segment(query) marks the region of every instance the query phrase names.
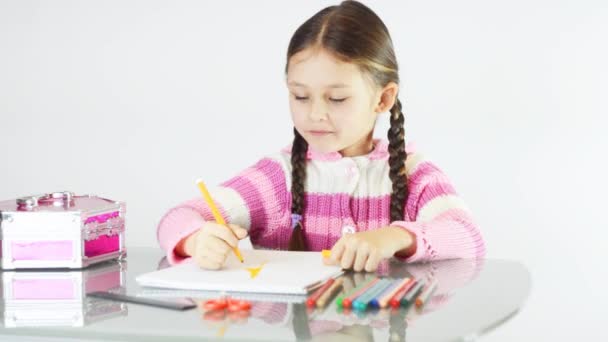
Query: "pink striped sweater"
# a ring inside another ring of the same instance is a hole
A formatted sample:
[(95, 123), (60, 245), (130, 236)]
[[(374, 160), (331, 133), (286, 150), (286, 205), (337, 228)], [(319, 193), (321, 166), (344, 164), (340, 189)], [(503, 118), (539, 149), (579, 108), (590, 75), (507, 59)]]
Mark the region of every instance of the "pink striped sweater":
[[(456, 192), (448, 178), (438, 167), (418, 153), (408, 143), (406, 164), (409, 192), (403, 221), (390, 222), (389, 208), (392, 185), (389, 175), (388, 155), (388, 141), (375, 139), (373, 151), (366, 155), (345, 158), (338, 152), (322, 153), (309, 149), (307, 157), (307, 174), (305, 194), (305, 209), (302, 221), (309, 248), (315, 251), (331, 248), (344, 233), (371, 230), (391, 225), (406, 229), (415, 234), (417, 243), (416, 252), (404, 261), (410, 262), (457, 258), (479, 258), (485, 256), (485, 244), (468, 209)], [(209, 191), (227, 222), (237, 224), (248, 230), (252, 245), (257, 248), (287, 249), (291, 231), (291, 180), (290, 145), (279, 153), (263, 158), (253, 165), (216, 187), (210, 187)], [(179, 241), (200, 228), (205, 220), (212, 220), (213, 216), (202, 198), (198, 197), (184, 202), (168, 211), (162, 218), (158, 226), (157, 235), (161, 248), (166, 251), (169, 262), (175, 264), (184, 260), (173, 252)]]

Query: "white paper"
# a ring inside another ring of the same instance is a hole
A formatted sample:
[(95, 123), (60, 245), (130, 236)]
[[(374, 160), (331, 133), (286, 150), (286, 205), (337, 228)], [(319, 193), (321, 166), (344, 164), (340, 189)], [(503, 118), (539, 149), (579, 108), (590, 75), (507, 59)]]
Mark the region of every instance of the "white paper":
[[(308, 286), (341, 273), (341, 267), (324, 265), (321, 252), (295, 252), (268, 250), (241, 250), (245, 263), (240, 263), (234, 255), (230, 255), (223, 269), (215, 271), (202, 269), (194, 263), (187, 263), (148, 273), (139, 276), (135, 279), (141, 286), (187, 290), (241, 292), (306, 295)], [(252, 278), (247, 268), (258, 267), (264, 263), (256, 277)]]

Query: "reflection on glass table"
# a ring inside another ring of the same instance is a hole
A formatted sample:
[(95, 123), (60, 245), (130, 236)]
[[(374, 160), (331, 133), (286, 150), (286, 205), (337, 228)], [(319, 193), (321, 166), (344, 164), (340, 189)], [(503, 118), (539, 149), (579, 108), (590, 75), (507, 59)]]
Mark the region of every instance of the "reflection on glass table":
[[(398, 279), (412, 277), (429, 282), (437, 280), (437, 289), (422, 308), (415, 307), (360, 311), (342, 310), (336, 306), (335, 299), (323, 308), (312, 310), (305, 306), (305, 297), (298, 300), (284, 297), (249, 298), (253, 306), (246, 312), (210, 312), (203, 309), (201, 303), (210, 298), (217, 298), (221, 293), (175, 293), (172, 298), (155, 296), (154, 298), (176, 301), (193, 299), (198, 305), (196, 309), (182, 312), (132, 304), (86, 298), (85, 293), (102, 289), (117, 291), (133, 296), (151, 295), (150, 289), (138, 287), (135, 276), (168, 266), (158, 249), (150, 248), (130, 248), (128, 257), (119, 267), (107, 265), (78, 272), (67, 272), (58, 279), (65, 279), (55, 284), (61, 285), (50, 300), (57, 304), (68, 300), (71, 315), (51, 315), (52, 309), (61, 307), (46, 301), (45, 294), (22, 296), (11, 287), (15, 278), (14, 272), (3, 273), (4, 295), (4, 328), (0, 329), (0, 335), (71, 337), (110, 340), (180, 340), (227, 340), (285, 341), (302, 340), (329, 341), (357, 340), (364, 341), (437, 341), (472, 340), (508, 320), (523, 306), (531, 288), (530, 274), (522, 264), (512, 261), (491, 259), (479, 260), (450, 260), (421, 264), (406, 264), (396, 260), (383, 263), (376, 274), (347, 272), (343, 278), (345, 292), (376, 276)], [(21, 307), (28, 315), (14, 315), (15, 300), (29, 300), (30, 307), (23, 301)], [(49, 317), (62, 322), (51, 327)], [(74, 289), (73, 296), (66, 279), (70, 279)], [(43, 287), (50, 288), (53, 282), (45, 282)], [(47, 281), (49, 274), (36, 278)]]
[(111, 291), (121, 293), (126, 291), (125, 283), (126, 276), (123, 264), (117, 261), (112, 261), (89, 267), (85, 270), (28, 270), (6, 271), (0, 273), (2, 277), (2, 301), (4, 309), (2, 313), (4, 326), (8, 328), (23, 327), (58, 326), (75, 327), (82, 326), (105, 319), (127, 315), (127, 307), (124, 303), (111, 302), (87, 297), (85, 294), (96, 291)]

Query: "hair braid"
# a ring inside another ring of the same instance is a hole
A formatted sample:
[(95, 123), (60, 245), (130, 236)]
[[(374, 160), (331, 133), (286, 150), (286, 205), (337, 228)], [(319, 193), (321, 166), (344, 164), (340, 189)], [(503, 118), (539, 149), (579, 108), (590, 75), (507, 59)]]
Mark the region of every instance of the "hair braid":
[(289, 244), (289, 251), (307, 251), (307, 245), (303, 230), (302, 217), (304, 212), (305, 204), (304, 194), (306, 177), (306, 160), (308, 145), (305, 140), (294, 127), (294, 139), (291, 154), (292, 176), (291, 186), (292, 204), (291, 213), (292, 211), (292, 232)]
[(407, 156), (405, 149), (404, 114), (403, 116), (401, 102), (397, 99), (390, 111), (390, 127), (387, 134), (389, 142), (388, 150), (389, 152), (389, 168), (390, 166), (389, 176), (392, 182), (392, 189), (390, 205), (390, 211), (391, 221), (404, 220), (404, 208), (408, 196), (407, 179), (405, 168), (405, 163)]

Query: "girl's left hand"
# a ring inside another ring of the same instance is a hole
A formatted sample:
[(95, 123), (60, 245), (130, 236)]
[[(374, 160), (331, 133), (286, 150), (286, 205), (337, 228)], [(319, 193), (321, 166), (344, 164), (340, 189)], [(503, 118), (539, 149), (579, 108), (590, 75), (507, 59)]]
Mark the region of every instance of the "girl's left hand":
[(414, 242), (413, 235), (400, 227), (390, 227), (343, 235), (333, 247), (331, 251), (331, 256), (326, 262), (330, 264), (339, 265), (344, 269), (352, 269), (358, 272), (364, 270), (368, 272), (375, 271), (382, 260), (392, 257), (396, 253), (408, 249)]

